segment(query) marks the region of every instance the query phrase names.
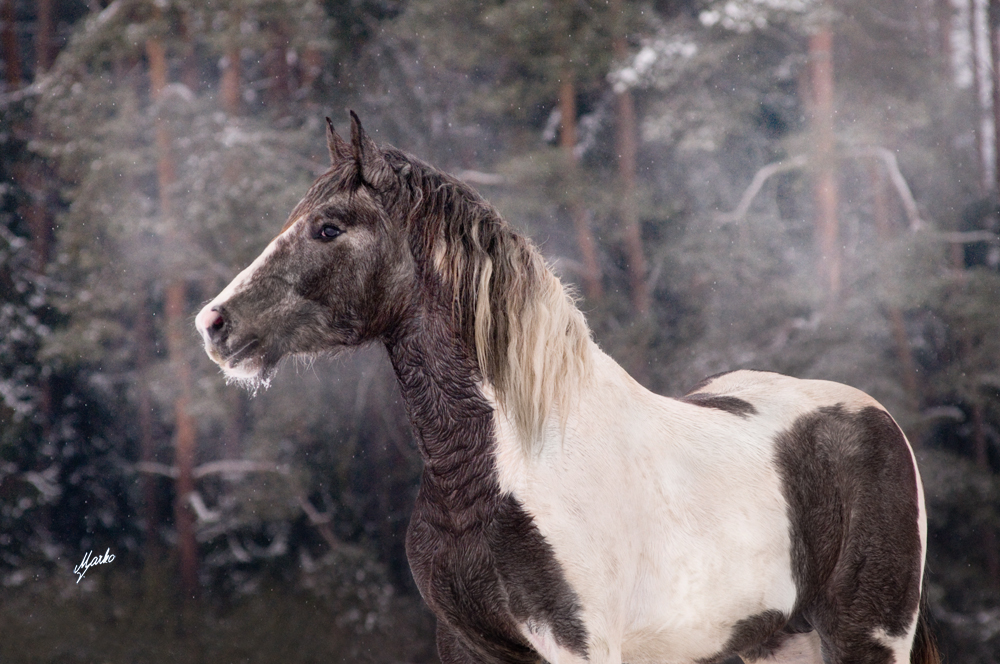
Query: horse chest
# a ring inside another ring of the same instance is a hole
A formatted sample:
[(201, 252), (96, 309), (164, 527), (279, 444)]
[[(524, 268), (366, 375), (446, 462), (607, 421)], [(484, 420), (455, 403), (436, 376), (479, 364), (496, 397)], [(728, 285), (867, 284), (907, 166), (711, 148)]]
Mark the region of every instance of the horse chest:
[[(453, 493), (444, 496), (425, 474), (408, 532), (407, 551), (413, 575), (426, 601), (438, 618), (462, 634), (467, 646), (475, 649), (486, 658), (494, 657), (504, 661), (534, 661), (536, 657), (523, 633), (524, 625), (545, 624), (561, 647), (582, 654), (586, 652), (586, 631), (581, 619), (578, 599), (564, 578), (550, 546), (546, 543), (529, 515), (513, 497), (501, 494), (495, 480), (484, 478), (491, 490), (480, 492), (476, 501)], [(460, 502), (463, 510), (455, 512), (453, 502)]]

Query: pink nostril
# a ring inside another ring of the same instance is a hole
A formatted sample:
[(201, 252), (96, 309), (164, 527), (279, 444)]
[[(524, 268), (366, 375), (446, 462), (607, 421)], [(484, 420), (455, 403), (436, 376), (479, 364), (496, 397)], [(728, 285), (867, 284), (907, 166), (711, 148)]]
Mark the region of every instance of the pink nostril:
[(196, 321), (197, 327), (205, 332), (212, 333), (220, 333), (225, 326), (225, 319), (221, 312), (215, 307), (209, 308), (207, 307), (198, 314)]

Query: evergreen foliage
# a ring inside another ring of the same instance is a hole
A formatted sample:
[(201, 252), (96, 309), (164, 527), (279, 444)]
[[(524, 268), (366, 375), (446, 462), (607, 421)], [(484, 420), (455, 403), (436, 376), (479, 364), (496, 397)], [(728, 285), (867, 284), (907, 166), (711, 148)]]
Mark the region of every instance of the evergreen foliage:
[[(921, 13), (902, 0), (692, 0), (626, 3), (620, 18), (609, 3), (544, 0), (230, 0), (54, 2), (60, 56), (49, 72), (35, 72), (32, 49), (39, 23), (32, 3), (13, 2), (18, 43), (31, 84), (7, 84), (0, 100), (0, 608), (0, 660), (33, 661), (321, 658), (433, 661), (432, 629), (415, 596), (401, 544), (420, 469), (391, 372), (379, 348), (283, 368), (270, 389), (250, 399), (224, 383), (191, 330), (182, 356), (169, 356), (168, 285), (183, 281), (190, 315), (260, 252), (326, 161), (322, 116), (341, 124), (354, 107), (373, 134), (468, 180), (539, 244), (566, 281), (580, 282), (583, 275), (570, 206), (582, 206), (597, 242), (605, 296), (580, 302), (601, 345), (653, 390), (677, 396), (709, 373), (746, 367), (841, 381), (868, 391), (890, 409), (917, 448), (930, 510), (929, 598), (948, 660), (987, 663), (1000, 659), (1000, 224), (995, 192), (982, 187), (982, 107), (973, 84), (968, 6), (925, 2)], [(827, 293), (817, 265), (814, 183), (817, 165), (809, 53), (811, 36), (823, 25), (834, 32), (835, 130), (842, 287), (836, 298)], [(178, 525), (175, 520), (177, 362), (190, 366), (197, 441), (194, 508), (201, 599), (185, 604), (176, 591)], [(630, 303), (629, 259), (619, 207), (616, 95), (628, 90), (635, 102), (639, 141), (636, 200), (652, 304), (649, 316), (637, 316)], [(567, 76), (575, 83), (578, 173), (570, 177), (560, 147), (559, 86)], [(109, 548), (119, 557), (77, 584), (71, 570), (87, 551)], [(156, 39), (166, 51), (168, 87), (154, 100), (149, 44)], [(616, 25), (627, 35), (627, 59), (612, 57)], [(176, 174), (165, 191), (161, 171), (166, 153)], [(45, 217), (49, 246), (40, 252), (38, 219)], [(772, 169), (752, 198), (748, 187)]]

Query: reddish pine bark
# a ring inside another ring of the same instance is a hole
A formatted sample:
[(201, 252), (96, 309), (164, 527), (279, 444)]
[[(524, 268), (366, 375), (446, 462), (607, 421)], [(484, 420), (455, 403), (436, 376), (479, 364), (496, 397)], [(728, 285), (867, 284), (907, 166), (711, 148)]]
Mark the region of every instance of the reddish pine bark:
[[(915, 411), (919, 408), (920, 400), (918, 377), (910, 343), (905, 327), (905, 321), (901, 309), (895, 305), (888, 305), (887, 315), (896, 352), (902, 375), (903, 384), (911, 409)], [(870, 178), (873, 188), (875, 226), (877, 235), (881, 243), (885, 244), (892, 238), (893, 231), (890, 215), (890, 205), (885, 175), (878, 161), (871, 163)]]
[(5, 79), (10, 89), (18, 89), (23, 81), (23, 74), (21, 62), (21, 56), (14, 27), (16, 19), (14, 4), (14, 0), (2, 0), (2, 12), (0, 18), (3, 22), (3, 28), (0, 34), (0, 39), (5, 67)]
[(289, 103), (291, 90), (291, 71), (287, 60), (288, 40), (287, 31), (285, 25), (279, 22), (272, 27), (271, 47), (268, 57), (268, 74), (271, 79), (267, 91), (267, 100), (270, 106), (280, 111)]
[[(591, 299), (599, 299), (603, 294), (600, 269), (597, 257), (596, 244), (590, 228), (588, 215), (585, 208), (576, 199), (576, 192), (572, 191), (568, 206), (570, 215), (575, 229), (583, 263), (584, 294)], [(574, 184), (578, 181), (578, 167), (575, 149), (577, 140), (576, 127), (575, 85), (571, 71), (566, 67), (563, 72), (559, 90), (559, 103), (561, 123), (560, 128), (560, 143), (566, 162), (567, 181)]]
[[(136, 360), (138, 376), (138, 414), (140, 437), (140, 460), (145, 463), (155, 462), (155, 441), (152, 413), (153, 409), (148, 372), (153, 360), (153, 333), (147, 301), (143, 297), (136, 323)], [(145, 547), (147, 559), (156, 559), (158, 552), (156, 533), (158, 522), (158, 512), (155, 476), (150, 473), (143, 473), (141, 477), (142, 515), (146, 533)], [(147, 287), (143, 286), (143, 293), (147, 293)]]
[[(984, 128), (987, 110), (985, 98), (984, 80), (987, 76), (989, 64), (984, 62), (981, 52), (981, 31), (977, 29), (981, 16), (976, 3), (971, 1), (969, 15), (970, 19), (969, 27), (972, 49), (974, 74), (973, 79), (973, 91), (975, 98), (975, 116), (974, 131), (979, 168), (981, 193), (985, 195), (992, 189), (993, 183), (987, 158), (987, 147), (989, 139)], [(984, 30), (989, 33), (988, 25)]]
[[(621, 191), (619, 211), (626, 251), (633, 308), (640, 317), (648, 314), (650, 303), (646, 277), (647, 267), (643, 250), (636, 201), (637, 128), (633, 96), (628, 88), (616, 94), (616, 143)], [(627, 45), (621, 0), (615, 0), (611, 6), (616, 26), (613, 42), (614, 57), (617, 62), (624, 63), (627, 57)]]
[[(175, 462), (178, 472), (175, 490), (174, 514), (178, 537), (178, 549), (181, 584), (185, 597), (195, 597), (198, 592), (197, 567), (197, 547), (194, 534), (194, 516), (189, 502), (193, 489), (193, 471), (196, 436), (194, 423), (189, 411), (191, 388), (191, 371), (185, 358), (187, 345), (186, 285), (183, 280), (175, 279), (166, 286), (166, 304), (167, 346), (178, 388), (178, 394), (174, 406), (174, 438)], [(169, 130), (165, 121), (158, 117), (155, 122), (156, 145), (158, 157), (157, 166), (160, 213), (164, 219), (173, 220), (174, 212), (170, 190), (176, 181), (176, 167)], [(165, 50), (158, 37), (152, 37), (145, 43), (149, 63), (151, 90), (154, 100), (160, 98), (167, 85), (167, 66)]]
[(238, 115), (241, 107), (240, 92), (240, 49), (235, 45), (227, 48), (223, 61), (223, 70), (221, 80), (221, 89), (220, 93), (223, 109), (231, 115)]
[(812, 84), (812, 126), (815, 155), (815, 169), (813, 191), (815, 214), (815, 237), (821, 277), (830, 302), (838, 299), (841, 291), (841, 254), (839, 245), (838, 196), (836, 169), (835, 138), (833, 128), (834, 104), (834, 91), (832, 49), (832, 30), (829, 24), (822, 24), (810, 38), (809, 54)]
[(54, 31), (53, 16), (53, 0), (37, 0), (37, 25), (35, 38), (36, 76), (49, 70), (54, 61), (55, 52), (53, 46), (53, 35)]
[(997, 63), (1000, 63), (1000, 0), (989, 0), (988, 11), (988, 34), (992, 63), (992, 105), (994, 128), (993, 136), (994, 144), (994, 163), (992, 189), (994, 193), (1000, 192), (1000, 72), (997, 67)]

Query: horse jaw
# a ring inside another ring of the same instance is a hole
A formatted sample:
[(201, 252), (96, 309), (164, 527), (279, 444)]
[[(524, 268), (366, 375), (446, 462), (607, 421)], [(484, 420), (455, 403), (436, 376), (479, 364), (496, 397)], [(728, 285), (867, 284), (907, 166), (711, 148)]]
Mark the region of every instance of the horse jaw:
[(269, 386), (275, 370), (265, 370), (259, 361), (254, 362), (254, 358), (248, 358), (233, 364), (227, 361), (218, 362), (226, 381), (227, 385), (236, 384), (245, 389), (253, 396), (262, 388), (266, 390)]

